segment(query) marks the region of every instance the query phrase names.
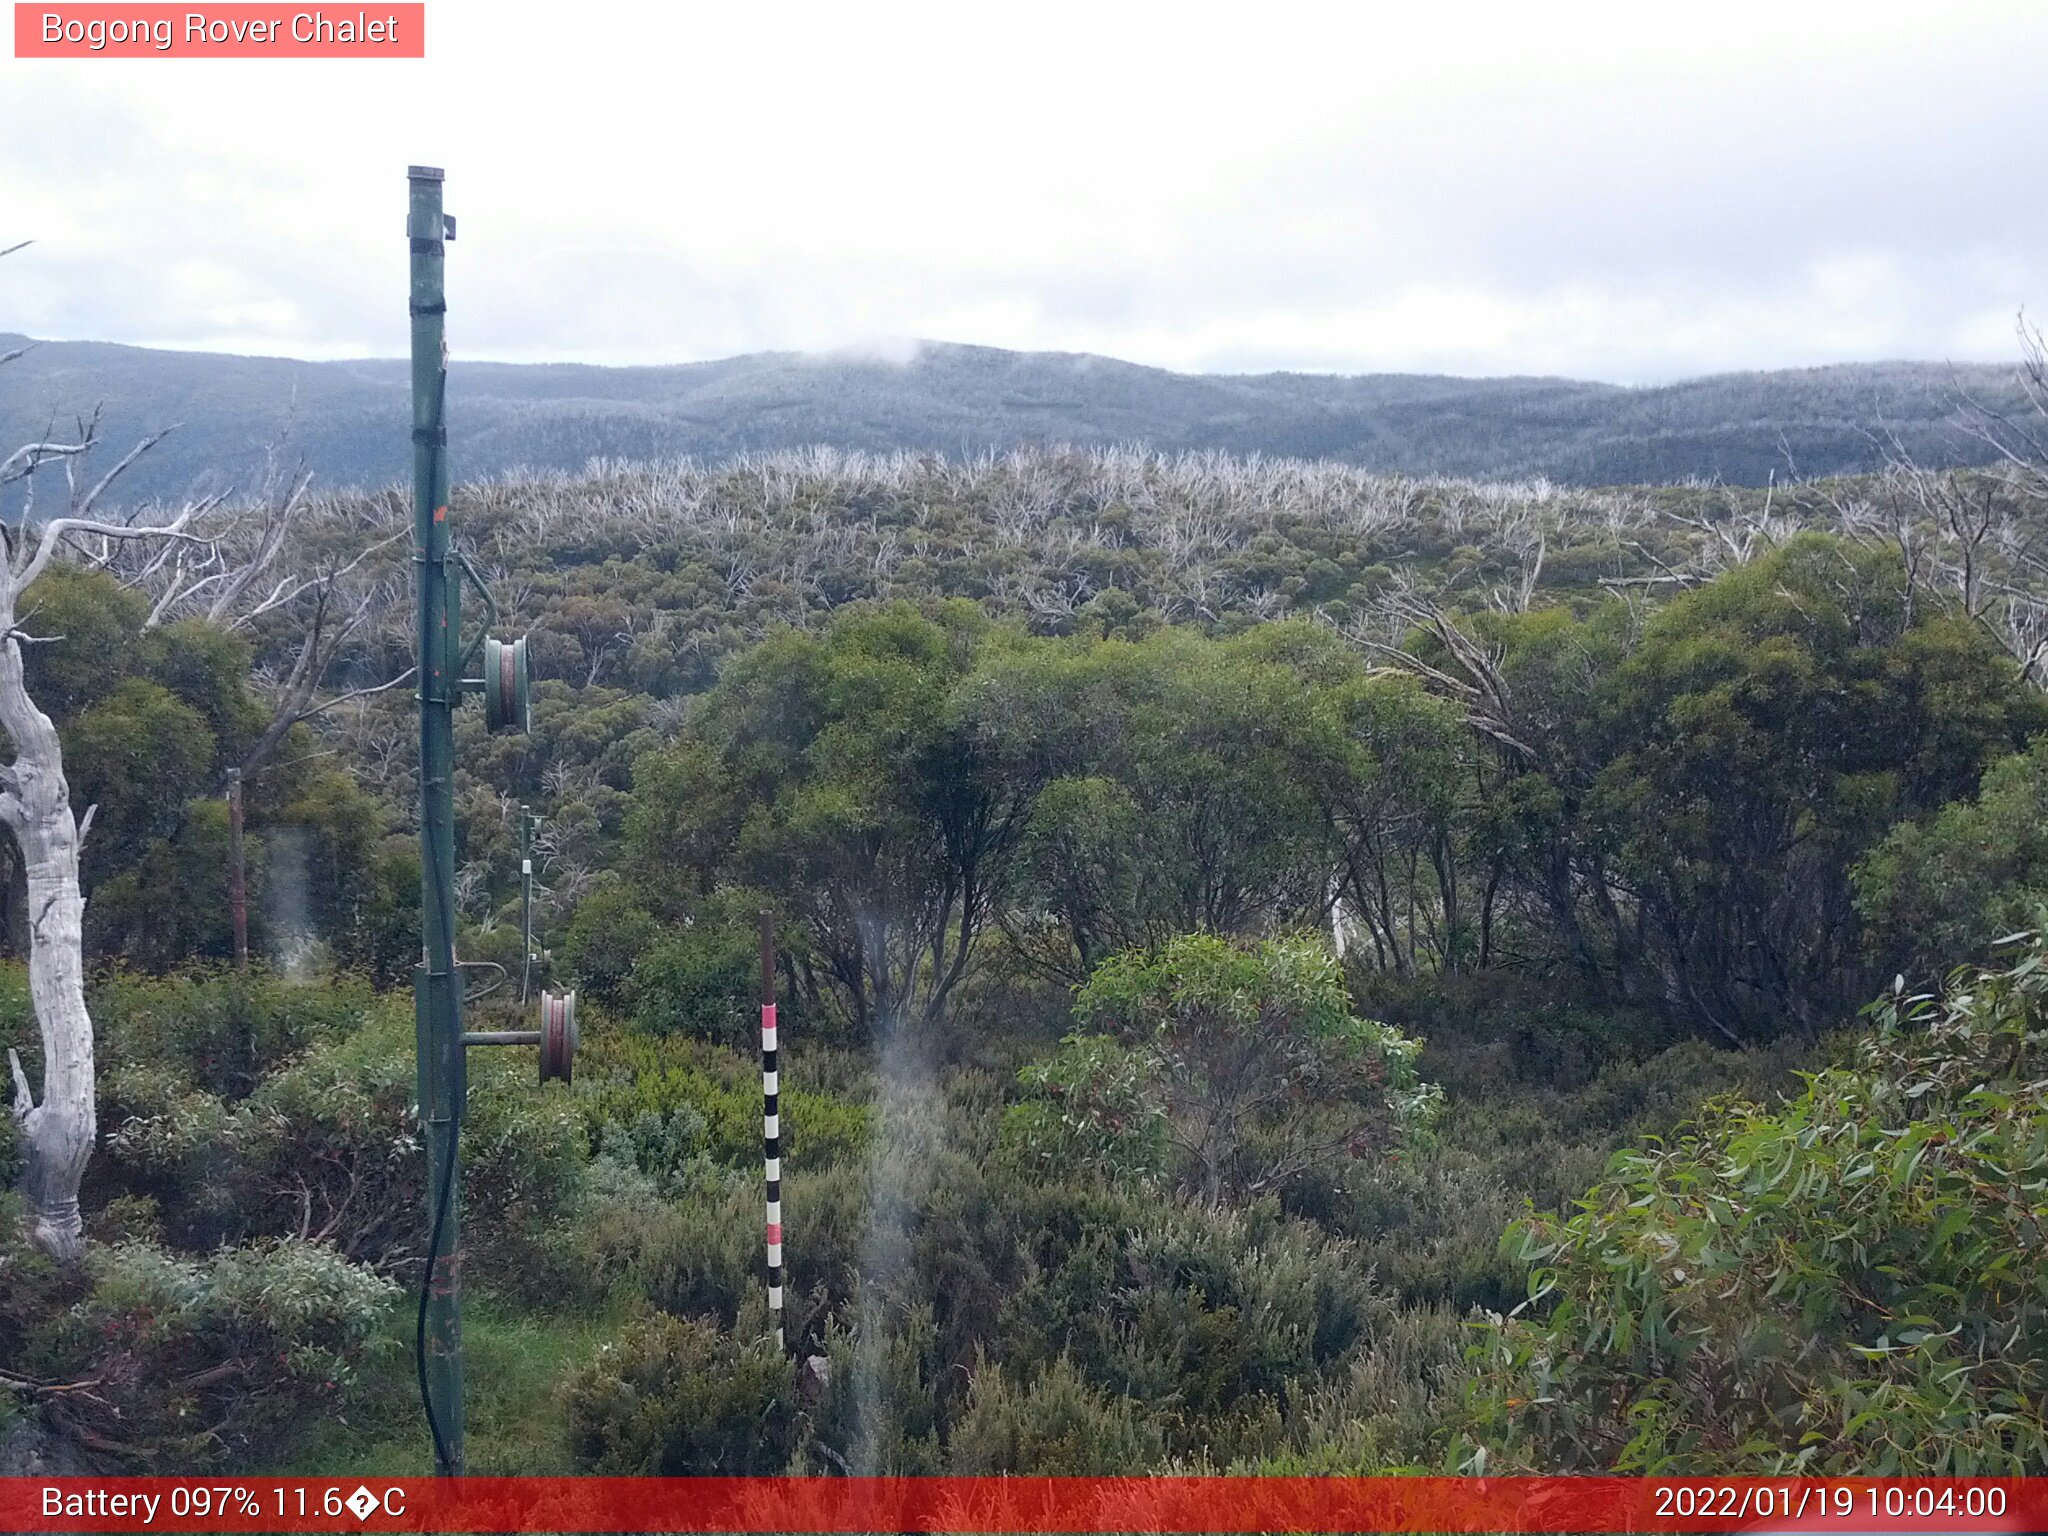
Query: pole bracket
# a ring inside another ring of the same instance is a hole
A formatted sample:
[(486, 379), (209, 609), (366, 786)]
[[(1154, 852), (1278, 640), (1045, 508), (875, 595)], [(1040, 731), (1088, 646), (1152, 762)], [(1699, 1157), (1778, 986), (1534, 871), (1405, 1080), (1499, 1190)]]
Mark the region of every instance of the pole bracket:
[(556, 1079), (567, 1083), (572, 1080), (573, 1058), (580, 1044), (576, 992), (549, 992), (541, 995), (539, 1027), (534, 1029), (467, 1031), (460, 1036), (463, 1047), (498, 1046), (540, 1046), (539, 1076), (542, 1084)]
[(485, 960), (467, 960), (457, 959), (455, 965), (457, 970), (479, 969), (497, 972), (496, 979), (477, 991), (464, 993), (462, 1000), (465, 1005), (490, 995), (504, 986), (508, 978), (507, 968), (498, 962)]
[(485, 637), (499, 621), (500, 611), (488, 583), (478, 571), (465, 552), (458, 548), (450, 549), (460, 571), (468, 580), (481, 598), (486, 608), (485, 622), (477, 637), (463, 649), (457, 671), (465, 671), (483, 647)]

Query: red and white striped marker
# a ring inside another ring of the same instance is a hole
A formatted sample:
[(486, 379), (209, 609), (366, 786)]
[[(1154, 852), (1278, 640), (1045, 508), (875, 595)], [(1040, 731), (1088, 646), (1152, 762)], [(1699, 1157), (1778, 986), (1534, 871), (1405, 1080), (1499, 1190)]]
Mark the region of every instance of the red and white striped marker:
[(761, 1039), (764, 1104), (764, 1161), (766, 1204), (765, 1220), (768, 1309), (778, 1351), (784, 1347), (783, 1322), (783, 1248), (779, 1116), (778, 1027), (774, 985), (774, 935), (772, 914), (764, 911), (760, 917), (761, 991)]

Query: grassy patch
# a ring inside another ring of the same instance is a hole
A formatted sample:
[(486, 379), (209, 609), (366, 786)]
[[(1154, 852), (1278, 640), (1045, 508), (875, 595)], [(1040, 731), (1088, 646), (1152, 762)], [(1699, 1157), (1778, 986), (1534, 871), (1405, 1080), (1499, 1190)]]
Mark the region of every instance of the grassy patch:
[[(466, 1471), (474, 1475), (566, 1475), (573, 1471), (561, 1409), (563, 1382), (619, 1330), (610, 1312), (593, 1315), (534, 1314), (515, 1310), (489, 1295), (478, 1295), (465, 1306)], [(410, 1295), (391, 1315), (363, 1364), (362, 1378), (344, 1414), (309, 1426), (276, 1473), (287, 1476), (426, 1475), (433, 1471), (431, 1440), (419, 1402), (412, 1349), (416, 1296)]]

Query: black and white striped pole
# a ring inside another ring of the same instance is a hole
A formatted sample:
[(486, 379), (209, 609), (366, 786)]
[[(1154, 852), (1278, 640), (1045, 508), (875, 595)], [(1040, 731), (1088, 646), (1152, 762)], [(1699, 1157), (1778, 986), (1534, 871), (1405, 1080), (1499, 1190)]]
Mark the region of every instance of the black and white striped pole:
[(777, 1349), (784, 1348), (783, 1317), (783, 1227), (782, 1223), (779, 1109), (778, 1025), (775, 990), (774, 922), (772, 912), (762, 911), (760, 918), (762, 1080), (764, 1097), (764, 1143), (766, 1272), (768, 1309)]

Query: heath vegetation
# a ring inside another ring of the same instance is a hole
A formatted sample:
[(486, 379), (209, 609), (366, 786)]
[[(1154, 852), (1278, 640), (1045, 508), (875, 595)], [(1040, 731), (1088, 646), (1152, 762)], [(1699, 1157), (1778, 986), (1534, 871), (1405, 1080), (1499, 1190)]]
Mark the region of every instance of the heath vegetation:
[[(2046, 899), (2043, 484), (2024, 464), (1739, 488), (1701, 483), (1610, 489), (1387, 476), (1331, 462), (1050, 448), (968, 460), (811, 451), (512, 475), (458, 491), (462, 538), (533, 638), (537, 691), (529, 736), (459, 727), (459, 889), (464, 957), (518, 964), (520, 802), (541, 811), (539, 920), (555, 981), (582, 989), (587, 1047), (566, 1091), (504, 1052), (471, 1065), (472, 1471), (726, 1472), (1592, 1470), (2020, 1471), (2040, 1464), (2048, 1338), (2037, 1285), (2048, 1193), (2040, 917)], [(97, 805), (80, 867), (99, 1104), (76, 1263), (36, 1245), (17, 1196), (0, 1197), (0, 1419), (123, 1469), (426, 1467), (408, 1350), (425, 1227), (408, 981), (418, 950), (407, 560), (397, 496), (320, 494), (293, 479), (267, 501), (211, 508), (218, 569), (266, 572), (236, 588), (126, 541), (50, 565), (23, 595), (25, 685), (59, 735), (75, 806)], [(754, 922), (779, 922), (789, 1350), (774, 1349), (762, 1292)], [(6, 844), (0, 1025), (37, 1081), (25, 869)], [(241, 774), (252, 963), (234, 968), (224, 792)], [(0, 1128), (0, 1178), (15, 1182), (26, 1152)]]

